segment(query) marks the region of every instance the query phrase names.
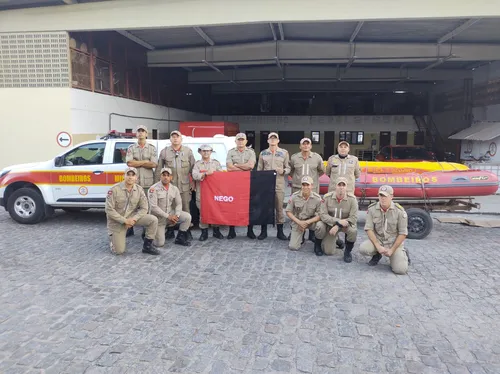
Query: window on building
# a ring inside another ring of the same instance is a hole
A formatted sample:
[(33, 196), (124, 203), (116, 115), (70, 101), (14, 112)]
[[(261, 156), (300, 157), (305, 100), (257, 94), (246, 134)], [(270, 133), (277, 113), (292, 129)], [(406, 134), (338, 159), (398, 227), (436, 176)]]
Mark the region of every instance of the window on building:
[(342, 131), (340, 132), (339, 133), (339, 141), (346, 141), (354, 145), (360, 145), (364, 144), (364, 132), (362, 131)]
[(396, 137), (396, 145), (407, 145), (407, 137), (408, 133), (406, 132), (397, 132)]
[(415, 132), (414, 137), (414, 145), (424, 145), (425, 143), (425, 132), (421, 131), (417, 131), (419, 132)]

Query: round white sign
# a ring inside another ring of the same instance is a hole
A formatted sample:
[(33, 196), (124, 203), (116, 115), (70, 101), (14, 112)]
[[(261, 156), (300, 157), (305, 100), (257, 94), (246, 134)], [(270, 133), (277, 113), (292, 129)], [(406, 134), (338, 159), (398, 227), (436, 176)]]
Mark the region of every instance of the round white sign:
[(70, 134), (67, 132), (60, 132), (57, 136), (56, 140), (59, 146), (64, 147), (68, 147), (71, 143), (72, 139)]

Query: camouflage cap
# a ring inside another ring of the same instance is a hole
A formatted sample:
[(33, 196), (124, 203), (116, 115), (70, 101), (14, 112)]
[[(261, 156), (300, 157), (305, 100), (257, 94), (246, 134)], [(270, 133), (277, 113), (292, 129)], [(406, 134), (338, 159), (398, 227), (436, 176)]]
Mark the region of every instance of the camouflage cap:
[(170, 138), (173, 134), (174, 135), (182, 136), (181, 132), (177, 130), (173, 130), (170, 134)]
[(205, 144), (201, 145), (198, 149), (198, 151), (210, 151), (214, 152), (212, 147), (208, 144)]
[(336, 182), (336, 185), (340, 185), (338, 184), (343, 183), (347, 186), (348, 185), (348, 181), (347, 178), (343, 177), (339, 177)]
[(166, 167), (165, 167), (161, 169), (161, 173), (162, 175), (165, 171), (166, 172), (170, 175), (172, 175), (172, 170), (170, 168)]
[(300, 145), (301, 145), (305, 142), (310, 142), (308, 143), (312, 144), (312, 142), (310, 138), (304, 138), (300, 140)]
[(343, 144), (347, 145), (349, 148), (350, 145), (347, 141), (343, 140), (345, 141), (341, 141), (338, 143), (338, 147), (339, 146)]
[(238, 133), (235, 138), (238, 140), (239, 139), (245, 139), (246, 141), (247, 137), (245, 133)]
[(147, 127), (144, 125), (138, 125), (136, 129), (136, 131), (139, 131), (141, 129), (145, 131), (147, 134), (148, 130)]

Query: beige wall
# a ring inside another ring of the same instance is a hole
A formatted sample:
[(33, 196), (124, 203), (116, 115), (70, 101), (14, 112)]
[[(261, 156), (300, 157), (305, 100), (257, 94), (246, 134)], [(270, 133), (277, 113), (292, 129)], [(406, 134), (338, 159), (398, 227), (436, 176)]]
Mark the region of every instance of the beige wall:
[(0, 90), (0, 126), (5, 137), (0, 152), (0, 168), (14, 164), (42, 161), (52, 158), (66, 149), (59, 146), (56, 141), (57, 134), (63, 130), (71, 134), (70, 111), (70, 88), (9, 88)]

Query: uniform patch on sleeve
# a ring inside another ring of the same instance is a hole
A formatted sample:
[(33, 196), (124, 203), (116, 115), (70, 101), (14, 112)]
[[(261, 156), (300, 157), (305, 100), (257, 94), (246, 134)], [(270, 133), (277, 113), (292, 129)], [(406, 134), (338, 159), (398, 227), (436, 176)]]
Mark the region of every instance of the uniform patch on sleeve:
[(111, 197), (113, 193), (112, 189), (111, 191), (110, 189), (107, 194), (107, 198), (111, 198)]
[(153, 188), (155, 187), (151, 187), (149, 190), (149, 193), (153, 193), (155, 189)]

